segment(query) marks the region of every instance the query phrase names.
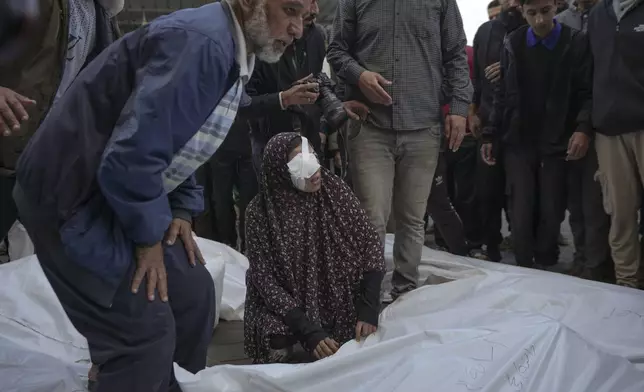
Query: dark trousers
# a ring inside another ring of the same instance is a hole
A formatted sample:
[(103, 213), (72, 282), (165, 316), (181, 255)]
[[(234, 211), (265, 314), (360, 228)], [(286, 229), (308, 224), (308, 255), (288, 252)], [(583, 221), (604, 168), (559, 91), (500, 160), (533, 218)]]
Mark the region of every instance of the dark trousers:
[(263, 156), (265, 145), (266, 144), (256, 138), (251, 134), (252, 161), (256, 176), (258, 180), (258, 184), (261, 184), (261, 171)]
[(514, 250), (518, 266), (530, 267), (534, 263), (544, 266), (549, 266), (557, 264), (558, 254), (558, 238), (560, 231), (560, 225), (565, 215), (567, 192), (567, 171), (569, 164), (563, 157), (541, 156), (534, 150), (517, 148), (505, 148), (504, 155), (504, 160), (508, 184), (508, 194), (512, 208), (510, 212), (513, 231)]
[[(437, 243), (442, 240), (446, 243), (450, 253), (464, 256), (468, 254), (468, 247), (466, 241), (464, 228), (461, 219), (451, 203), (448, 191), (448, 185), (446, 180), (447, 168), (447, 163), (445, 153), (441, 152), (439, 156), (437, 165), (427, 206), (427, 212), (434, 222), (437, 228), (436, 235)], [(428, 221), (426, 216), (426, 222)]]
[(100, 367), (95, 392), (127, 391), (148, 392), (180, 392), (173, 373), (173, 361), (188, 371), (195, 373), (205, 368), (207, 349), (211, 339), (215, 314), (215, 293), (213, 280), (204, 266), (190, 267), (182, 241), (164, 249), (164, 259), (167, 275), (169, 302), (164, 303), (157, 299), (151, 302), (147, 300), (145, 279), (137, 294), (132, 294), (130, 290), (134, 269), (134, 263), (115, 294), (110, 309), (100, 306), (81, 295), (60, 267), (66, 257), (58, 232), (57, 226), (37, 213), (35, 208), (24, 200), (16, 200), (22, 221), (33, 241), (38, 258), (47, 278), (73, 325), (88, 341), (92, 362)]
[(592, 270), (613, 271), (613, 265), (608, 237), (610, 228), (610, 217), (604, 210), (601, 184), (594, 178), (598, 168), (597, 156), (592, 142), (586, 156), (581, 160), (569, 162), (568, 177), (568, 209), (570, 213), (569, 220), (573, 236), (575, 248), (574, 260), (575, 264)]
[(480, 247), (483, 242), (483, 236), (481, 229), (480, 209), (478, 201), (476, 180), (479, 151), (477, 139), (468, 134), (463, 141), (458, 151), (446, 151), (445, 156), (447, 163), (447, 180), (449, 195), (451, 201), (462, 222), (468, 244), (473, 247)]
[(477, 158), (478, 162), (477, 179), (472, 181), (476, 181), (479, 201), (479, 213), (481, 225), (482, 239), (483, 243), (489, 248), (498, 248), (503, 240), (502, 231), (502, 212), (508, 203), (506, 203), (507, 198), (506, 193), (506, 174), (503, 162), (504, 158), (502, 152), (497, 155), (497, 162), (495, 166), (490, 166), (483, 162), (479, 154)]
[(233, 151), (219, 150), (209, 162), (212, 184), (210, 195), (213, 210), (215, 215), (216, 233), (215, 240), (237, 249), (237, 215), (234, 208), (233, 189), (237, 189), (239, 197), (239, 227), (240, 249), (243, 253), (245, 246), (245, 209), (257, 193), (257, 179), (254, 168), (252, 156)]
[(217, 228), (215, 213), (209, 201), (211, 198), (211, 191), (213, 187), (211, 170), (210, 165), (204, 164), (195, 172), (197, 183), (203, 186), (204, 210), (201, 214), (193, 219), (193, 229), (198, 236), (204, 238), (215, 241), (217, 233)]
[(10, 177), (0, 176), (0, 241), (5, 238), (14, 223), (18, 217), (18, 212), (12, 196), (13, 189), (15, 185), (15, 177)]

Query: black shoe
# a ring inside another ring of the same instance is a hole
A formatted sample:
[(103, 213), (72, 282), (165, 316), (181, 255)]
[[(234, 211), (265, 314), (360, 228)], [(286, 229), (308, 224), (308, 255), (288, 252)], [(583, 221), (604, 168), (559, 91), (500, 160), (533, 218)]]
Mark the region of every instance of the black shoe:
[(490, 261), (496, 262), (500, 262), (502, 259), (502, 255), (500, 250), (498, 246), (487, 246), (486, 251), (487, 256)]

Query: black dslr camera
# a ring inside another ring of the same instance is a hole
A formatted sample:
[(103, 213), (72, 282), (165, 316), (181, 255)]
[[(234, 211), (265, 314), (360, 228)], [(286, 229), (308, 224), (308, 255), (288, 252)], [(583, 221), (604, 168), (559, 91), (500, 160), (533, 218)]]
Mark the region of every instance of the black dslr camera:
[(325, 73), (321, 72), (306, 80), (300, 83), (317, 83), (319, 87), (315, 92), (320, 93), (316, 103), (322, 111), (323, 115), (331, 129), (338, 129), (350, 118), (344, 108), (342, 101), (337, 97), (333, 91), (333, 83)]

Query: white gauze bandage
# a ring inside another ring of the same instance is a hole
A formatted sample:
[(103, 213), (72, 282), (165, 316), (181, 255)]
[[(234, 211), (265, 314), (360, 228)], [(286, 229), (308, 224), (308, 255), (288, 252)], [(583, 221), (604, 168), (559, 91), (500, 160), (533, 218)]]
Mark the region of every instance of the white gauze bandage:
[(315, 155), (310, 153), (308, 140), (304, 137), (301, 137), (302, 141), (301, 150), (303, 150), (299, 153), (288, 162), (288, 168), (293, 185), (298, 189), (302, 191), (306, 190), (306, 180), (313, 176), (320, 168), (320, 165)]

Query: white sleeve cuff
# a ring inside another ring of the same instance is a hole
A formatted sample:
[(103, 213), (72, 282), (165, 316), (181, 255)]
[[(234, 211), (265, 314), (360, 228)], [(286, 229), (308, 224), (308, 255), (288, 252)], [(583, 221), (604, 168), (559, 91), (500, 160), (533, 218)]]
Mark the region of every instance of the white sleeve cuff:
[(286, 109), (283, 103), (282, 96), (282, 92), (279, 92), (278, 97), (279, 97), (279, 101), (281, 109), (284, 110)]

